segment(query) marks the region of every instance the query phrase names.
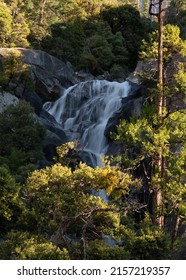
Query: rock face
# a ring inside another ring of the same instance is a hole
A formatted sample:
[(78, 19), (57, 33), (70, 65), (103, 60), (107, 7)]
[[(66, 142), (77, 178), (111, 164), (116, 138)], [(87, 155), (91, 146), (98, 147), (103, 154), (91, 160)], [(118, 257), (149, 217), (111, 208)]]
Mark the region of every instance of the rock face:
[(127, 78), (126, 80), (128, 80), (130, 82), (140, 84), (143, 76), (147, 76), (147, 74), (149, 78), (151, 77), (153, 79), (156, 72), (157, 66), (157, 61), (156, 61), (153, 59), (147, 59), (149, 60), (139, 61), (137, 64), (135, 71), (130, 74)]
[[(14, 51), (19, 51), (24, 63), (30, 65), (31, 69), (31, 78), (35, 86), (35, 94), (37, 94), (43, 102), (50, 101), (54, 101), (60, 96), (64, 89), (77, 83), (78, 80), (74, 71), (70, 63), (62, 61), (40, 50), (35, 50), (19, 48), (0, 48), (0, 55), (4, 56)], [(16, 92), (14, 93), (19, 96), (23, 94), (27, 89), (23, 88), (23, 85), (19, 85), (19, 87), (15, 87)]]
[(30, 65), (33, 73), (36, 88), (36, 92), (42, 99), (44, 101), (54, 100), (60, 96), (61, 90), (77, 83), (78, 79), (75, 77), (75, 73), (71, 66), (69, 62), (66, 63), (50, 55), (45, 52), (38, 50), (23, 49), (19, 49), (19, 50), (23, 56), (24, 62)]
[(19, 99), (10, 93), (6, 92), (0, 92), (0, 113), (2, 113), (6, 108), (7, 107), (10, 105), (16, 105), (19, 101)]

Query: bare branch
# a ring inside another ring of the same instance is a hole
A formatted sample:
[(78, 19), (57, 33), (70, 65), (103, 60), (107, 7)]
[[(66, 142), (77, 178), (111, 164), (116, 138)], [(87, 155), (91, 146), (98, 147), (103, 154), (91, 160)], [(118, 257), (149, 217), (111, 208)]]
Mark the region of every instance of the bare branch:
[[(152, 12), (153, 7), (155, 7), (161, 3), (163, 3), (163, 0), (159, 0), (158, 2), (154, 3), (152, 3), (152, 0), (151, 1), (151, 3), (149, 5), (149, 14), (155, 16), (157, 16), (158, 17), (160, 13), (159, 14), (159, 10), (157, 13)], [(161, 12), (165, 11), (165, 9), (162, 9)]]
[(74, 217), (64, 216), (61, 219), (61, 221), (57, 231), (53, 240), (53, 243), (57, 245), (61, 243), (62, 242), (68, 243), (66, 238), (64, 238), (66, 232), (68, 228), (74, 224), (79, 220), (83, 221), (84, 225), (83, 226), (83, 231), (81, 241), (83, 242), (84, 252), (84, 256), (86, 259), (85, 242), (85, 233), (88, 226), (92, 220), (92, 216), (97, 213), (112, 212), (118, 213), (131, 211), (138, 212), (147, 207), (147, 204), (142, 204), (135, 200), (133, 200), (129, 202), (127, 206), (123, 207), (116, 207), (112, 206), (105, 208), (101, 208), (97, 206), (93, 207), (93, 208), (86, 212), (82, 212), (78, 214)]
[(149, 7), (149, 14), (151, 15), (158, 16), (159, 14), (160, 13), (156, 13), (152, 12), (153, 7), (156, 7), (159, 3), (160, 2), (156, 3), (152, 3), (152, 0), (151, 1)]

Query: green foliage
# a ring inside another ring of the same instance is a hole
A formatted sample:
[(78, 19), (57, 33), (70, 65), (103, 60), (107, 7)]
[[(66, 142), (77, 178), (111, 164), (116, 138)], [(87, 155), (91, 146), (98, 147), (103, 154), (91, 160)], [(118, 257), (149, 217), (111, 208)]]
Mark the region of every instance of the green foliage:
[[(108, 0), (101, 1), (99, 0), (94, 1), (90, 0), (89, 1), (69, 0), (50, 0), (44, 1), (32, 0), (20, 1), (14, 0), (16, 1), (10, 1), (6, 0), (7, 5), (17, 10), (19, 10), (19, 14), (24, 14), (30, 29), (29, 41), (36, 47), (40, 47), (40, 43), (44, 37), (50, 34), (50, 29), (51, 25), (59, 23), (69, 23), (73, 21), (78, 16), (84, 19), (90, 16), (99, 14), (101, 10), (110, 5), (110, 1)], [(118, 2), (116, 1), (112, 1), (112, 6)]]
[[(10, 1), (0, 1), (0, 23), (1, 29), (0, 42), (2, 47), (13, 47), (17, 46), (22, 47), (27, 47), (29, 44), (27, 40), (27, 36), (28, 36), (30, 31), (25, 19), (24, 15), (20, 10), (18, 6), (18, 1), (11, 1), (11, 2), (6, 4), (6, 2), (10, 2)], [(17, 10), (16, 14), (15, 10)]]
[[(121, 196), (127, 194), (130, 186), (137, 183), (133, 182), (129, 175), (122, 173), (118, 168), (107, 165), (103, 168), (98, 168), (94, 169), (83, 164), (81, 164), (72, 172), (70, 168), (69, 168), (58, 163), (50, 167), (38, 171), (34, 171), (30, 177), (29, 177), (27, 186), (30, 199), (33, 201), (33, 213), (35, 213), (35, 217), (39, 226), (52, 231), (58, 227), (61, 217), (69, 213), (72, 217), (78, 215), (79, 212), (89, 212), (96, 204), (101, 209), (106, 207), (105, 203), (101, 201), (99, 197), (94, 197), (87, 193), (93, 188), (96, 192), (100, 189), (106, 189), (107, 195), (111, 195), (115, 199), (120, 199)], [(101, 215), (98, 211), (95, 215), (97, 222), (104, 224), (104, 219), (107, 220), (106, 224), (110, 223), (112, 226), (115, 224), (113, 215), (109, 216), (109, 214), (103, 214), (108, 218), (97, 218)], [(28, 216), (32, 213), (29, 210)], [(78, 221), (78, 224), (81, 220), (81, 216)], [(51, 216), (55, 215), (51, 220)]]
[[(135, 169), (144, 159), (149, 159), (149, 164), (146, 168), (144, 164), (144, 171), (148, 185), (154, 188), (161, 189), (164, 196), (164, 201), (165, 203), (164, 210), (167, 215), (174, 212), (181, 215), (185, 215), (184, 208), (185, 210), (185, 184), (186, 174), (184, 169), (185, 163), (185, 145), (186, 141), (184, 133), (186, 126), (186, 115), (184, 111), (168, 113), (164, 119), (158, 118), (156, 114), (147, 118), (143, 113), (139, 119), (132, 118), (130, 122), (122, 120), (118, 128), (118, 133), (115, 137), (116, 141), (125, 143), (125, 153), (122, 157), (121, 160), (125, 168)], [(154, 166), (153, 164), (157, 157), (161, 147), (161, 155), (166, 159), (166, 170), (164, 175), (161, 179), (157, 177), (159, 172)], [(176, 206), (176, 201), (180, 203)]]
[(19, 85), (20, 86), (21, 84), (28, 89), (33, 88), (33, 84), (30, 78), (30, 67), (26, 64), (23, 61), (23, 59), (20, 52), (17, 50), (9, 49), (11, 50), (5, 50), (1, 59), (2, 67), (0, 70), (0, 85), (3, 89), (7, 89), (10, 83), (14, 84), (15, 88)]
[[(19, 206), (22, 210), (19, 214), (15, 224), (16, 230), (9, 232), (5, 239), (0, 245), (0, 258), (3, 259), (71, 259), (114, 259), (162, 259), (169, 254), (169, 243), (168, 239), (164, 233), (151, 225), (150, 220), (146, 218), (139, 226), (137, 230), (134, 227), (134, 221), (130, 213), (126, 199), (131, 188), (136, 187), (140, 184), (127, 173), (122, 172), (120, 168), (115, 166), (111, 166), (107, 161), (103, 167), (98, 167), (94, 169), (82, 163), (72, 171), (70, 167), (64, 166), (58, 163), (40, 170), (36, 170), (30, 174), (26, 184), (20, 191), (14, 187), (15, 183), (8, 174), (7, 170), (2, 168), (2, 178), (7, 182), (3, 186), (3, 192), (10, 214), (14, 210), (13, 215), (16, 213), (14, 209), (10, 207), (15, 199), (19, 196)], [(107, 203), (98, 196), (93, 196), (92, 191), (97, 191), (104, 188), (108, 196), (112, 197), (112, 201)], [(64, 153), (68, 153), (68, 144), (58, 149), (61, 161), (64, 157)], [(106, 243), (107, 237), (116, 242), (116, 245), (111, 246)], [(12, 190), (7, 193), (6, 190), (7, 186)], [(47, 240), (52, 238), (53, 244)], [(49, 237), (46, 239), (42, 236), (44, 235)], [(73, 144), (69, 144), (71, 148)]]
[[(112, 76), (116, 78), (126, 75), (127, 72), (135, 67), (137, 62), (139, 48), (142, 39), (146, 37), (149, 32), (153, 30), (152, 25), (150, 21), (142, 19), (138, 11), (131, 6), (122, 6), (118, 7), (112, 6), (112, 8), (108, 7), (95, 17), (93, 12), (90, 17), (80, 15), (73, 18), (73, 20), (65, 22), (58, 22), (51, 25), (51, 33), (42, 40), (42, 45), (43, 49), (60, 58), (65, 58), (71, 62), (78, 70), (84, 68), (95, 75), (103, 74), (111, 69), (112, 69)], [(84, 2), (82, 2), (79, 7), (80, 8), (84, 6)], [(99, 8), (102, 4), (100, 2)]]
[(90, 69), (92, 73), (97, 72), (97, 74), (102, 73), (107, 70), (109, 69), (112, 64), (113, 59), (113, 55), (111, 49), (111, 47), (107, 40), (103, 37), (99, 35), (95, 35), (93, 36), (87, 40), (87, 47), (89, 50), (89, 52), (84, 52), (82, 56), (84, 59), (84, 63), (86, 68), (86, 64), (88, 65), (86, 62), (86, 58), (87, 54), (91, 55), (93, 58), (95, 62), (94, 64), (95, 69)]
[[(135, 68), (138, 56), (138, 53), (141, 42), (142, 39), (146, 37), (146, 31), (144, 23), (145, 23), (140, 17), (139, 11), (133, 7), (129, 5), (124, 5), (126, 6), (121, 6), (114, 8), (109, 9), (102, 12), (102, 16), (104, 20), (108, 23), (114, 35), (115, 34), (120, 31), (122, 35), (125, 43), (126, 48), (128, 52), (128, 58), (130, 62), (129, 69), (131, 70), (134, 66)], [(150, 21), (149, 24), (150, 26)]]
[[(68, 168), (73, 160), (73, 155), (76, 155), (75, 148), (77, 148), (78, 142), (74, 142), (76, 141), (72, 142), (68, 142), (59, 146), (56, 148), (57, 154), (58, 155), (55, 159), (56, 163), (59, 163), (64, 166), (68, 166)], [(72, 151), (72, 153), (70, 157), (68, 157), (69, 150), (70, 151)]]
[[(60, 40), (61, 48), (62, 53), (64, 57), (74, 64), (76, 67), (79, 63), (80, 57), (83, 50), (84, 45), (85, 37), (84, 29), (82, 20), (78, 17), (77, 16), (72, 23), (67, 25), (63, 32), (59, 35), (60, 37), (57, 37), (57, 44), (59, 39)], [(53, 52), (57, 51), (56, 50), (54, 44)], [(59, 28), (62, 28), (63, 24), (61, 27), (59, 24)], [(62, 36), (63, 34), (63, 38), (61, 38), (61, 34)], [(54, 43), (56, 42), (52, 42), (52, 44)]]
[[(126, 57), (125, 49), (121, 37), (120, 48), (121, 48), (117, 53), (114, 49), (115, 42), (114, 41), (114, 36), (111, 31), (108, 25), (102, 22), (97, 23), (88, 21), (83, 21), (79, 18), (76, 18), (71, 24), (65, 25), (61, 24), (57, 24), (52, 27), (52, 37), (47, 37), (45, 41), (43, 41), (43, 47), (52, 54), (59, 57), (68, 59), (71, 63), (79, 69), (83, 68), (88, 70), (94, 74), (101, 74), (108, 70), (117, 58), (119, 60), (118, 54), (122, 52), (123, 47), (123, 54), (125, 54), (125, 58), (118, 63), (123, 65), (123, 61)], [(49, 50), (52, 49), (52, 52)]]
[(5, 1), (0, 1), (0, 24), (1, 30), (0, 39), (0, 43), (2, 47), (6, 47), (8, 45), (10, 38), (12, 30), (12, 21), (11, 12), (9, 8), (8, 8), (4, 2)]
[(128, 68), (127, 67), (123, 67), (117, 64), (114, 64), (110, 70), (110, 73), (111, 79), (115, 80), (114, 79), (122, 78), (126, 76), (127, 76), (128, 72)]
[[(83, 51), (82, 58), (83, 62), (79, 65), (82, 67), (88, 68), (93, 73), (103, 73), (106, 71), (112, 71), (112, 75), (115, 75), (115, 79), (126, 74), (125, 72), (128, 68), (129, 63), (128, 52), (125, 45), (125, 41), (120, 31), (115, 34), (113, 34), (109, 25), (105, 22), (100, 21), (99, 24), (96, 24), (94, 29), (95, 29), (90, 37), (86, 39), (86, 46)], [(92, 57), (92, 66), (95, 67), (91, 69), (89, 66), (90, 64), (90, 57)], [(86, 33), (87, 31), (85, 26)], [(117, 71), (116, 69), (117, 66)]]
[(1, 113), (0, 118), (0, 132), (1, 136), (0, 141), (0, 150), (2, 155), (9, 155), (13, 147), (21, 150), (22, 151), (27, 153), (40, 150), (41, 145), (41, 141), (44, 132), (42, 127), (38, 124), (33, 114), (33, 110), (31, 106), (26, 102), (22, 101), (18, 105), (14, 106), (12, 105), (8, 107), (5, 111)]
[(177, 83), (177, 86), (176, 91), (185, 93), (186, 85), (186, 70), (185, 72), (186, 65), (183, 65), (185, 64), (180, 62), (178, 66), (178, 71), (175, 75), (174, 73), (174, 77)]
[(147, 214), (146, 216), (141, 222), (139, 226), (139, 228), (136, 232), (136, 235), (132, 245), (132, 250), (131, 254), (134, 259), (149, 260), (168, 259), (170, 258), (171, 244), (170, 236), (164, 231), (153, 225), (151, 220), (149, 216)]
[(104, 242), (105, 241), (100, 240), (96, 239), (98, 240), (90, 241), (88, 244), (86, 249), (87, 251), (87, 259), (94, 260), (129, 260), (130, 258), (130, 253), (123, 248), (124, 247), (116, 246), (112, 247)]
[[(179, 27), (168, 24), (164, 26), (163, 35), (163, 46), (164, 56), (164, 60), (168, 60), (173, 57), (172, 56), (174, 52), (181, 52), (184, 57), (185, 53), (185, 42), (181, 40), (180, 35), (180, 31)], [(157, 58), (157, 50), (158, 52), (157, 45), (158, 44), (157, 39), (158, 34), (156, 30), (156, 32), (153, 32), (151, 36), (149, 41), (143, 41), (142, 52), (141, 50), (140, 57), (143, 58), (147, 57), (150, 58)]]
[(38, 124), (34, 116), (32, 107), (28, 103), (24, 102), (20, 102), (15, 106), (11, 105), (4, 111), (0, 115), (0, 163), (10, 169), (11, 172), (17, 177), (18, 181), (23, 181), (27, 173), (33, 169), (38, 159), (42, 159), (42, 140), (44, 136), (44, 130), (42, 126)]
[(28, 43), (27, 36), (29, 35), (30, 31), (27, 21), (25, 17), (24, 11), (21, 10), (21, 3), (23, 1), (17, 0), (13, 0), (15, 1), (6, 1), (11, 3), (8, 3), (8, 5), (9, 9), (10, 7), (12, 18), (12, 24), (11, 43), (11, 47), (28, 47), (29, 45), (29, 41)]
[(15, 214), (19, 199), (18, 196), (19, 191), (20, 187), (15, 181), (15, 180), (9, 172), (5, 167), (0, 167), (0, 206), (1, 204), (0, 213), (0, 218), (1, 222), (5, 220), (10, 221)]
[(181, 38), (185, 40), (186, 38), (186, 31), (185, 33), (186, 27), (186, 5), (184, 0), (172, 0), (169, 7), (168, 8), (166, 14), (166, 19), (167, 23), (171, 24), (176, 25), (180, 28), (181, 34)]
[[(14, 176), (17, 182), (22, 183), (24, 183), (29, 173), (35, 170), (36, 166), (34, 162), (36, 161), (33, 161), (33, 163), (28, 163), (31, 161), (29, 160), (27, 152), (22, 151), (19, 149), (14, 148), (12, 147), (9, 155), (4, 156), (0, 156), (0, 165), (4, 166), (9, 169)], [(38, 157), (40, 156), (38, 155), (37, 155)]]
[[(35, 233), (41, 233), (45, 232), (48, 236), (53, 236), (54, 243), (64, 247), (68, 248), (71, 258), (81, 258), (84, 254), (84, 245), (87, 252), (87, 258), (99, 258), (103, 257), (103, 250), (105, 250), (105, 259), (110, 253), (110, 258), (116, 257), (117, 259), (126, 258), (130, 254), (121, 248), (116, 246), (113, 251), (106, 244), (101, 248), (102, 241), (100, 244), (100, 251), (96, 254), (93, 250), (96, 243), (101, 237), (103, 232), (108, 234), (112, 234), (115, 239), (120, 238), (116, 229), (120, 226), (120, 212), (125, 212), (121, 208), (127, 206), (122, 200), (133, 186), (139, 184), (137, 181), (133, 181), (130, 175), (121, 171), (119, 167), (111, 166), (107, 162), (104, 167), (93, 168), (81, 163), (73, 171), (68, 167), (57, 163), (50, 167), (32, 172), (27, 181), (26, 187), (22, 191), (22, 196), (25, 197), (25, 209), (19, 217), (18, 225), (25, 229)], [(107, 203), (98, 196), (93, 196), (92, 191), (96, 192), (101, 189), (104, 189), (108, 196), (112, 197), (112, 202)], [(68, 153), (67, 145), (64, 145), (64, 152), (62, 147), (58, 149), (61, 161), (64, 156), (65, 152)], [(83, 245), (81, 240), (84, 240), (85, 244)], [(79, 253), (76, 252), (77, 247)]]
[(66, 260), (70, 259), (69, 256), (68, 252), (65, 248), (61, 250), (57, 247), (52, 244), (53, 243), (48, 241), (41, 235), (32, 235), (28, 232), (16, 231), (12, 231), (7, 234), (6, 241), (0, 243), (0, 259), (9, 260)]
[(114, 36), (110, 36), (110, 38), (109, 39), (112, 44), (112, 51), (115, 56), (114, 63), (118, 65), (128, 65), (129, 61), (128, 57), (129, 53), (129, 51), (127, 49), (127, 45), (125, 39), (123, 37), (121, 32), (119, 31), (114, 34)]
[(181, 238), (177, 238), (179, 239), (175, 242), (172, 254), (172, 259), (177, 260), (185, 260), (186, 258), (186, 234), (184, 233)]

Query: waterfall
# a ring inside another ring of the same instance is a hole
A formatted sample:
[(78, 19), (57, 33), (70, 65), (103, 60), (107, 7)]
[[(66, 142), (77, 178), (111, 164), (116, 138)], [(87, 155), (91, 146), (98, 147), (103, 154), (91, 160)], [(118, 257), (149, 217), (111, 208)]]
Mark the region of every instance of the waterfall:
[(113, 114), (115, 112), (119, 110), (121, 106), (121, 102), (122, 98), (127, 96), (130, 89), (130, 86), (128, 82), (119, 83), (117, 82), (111, 82), (104, 80), (93, 80), (91, 81), (81, 82), (67, 89), (59, 99), (54, 102), (48, 102), (44, 104), (43, 108), (56, 119), (57, 122), (61, 125), (69, 139), (69, 141), (78, 140), (80, 144), (78, 148), (89, 154), (92, 166), (100, 165), (100, 157), (106, 153), (108, 144), (104, 132), (108, 121)]

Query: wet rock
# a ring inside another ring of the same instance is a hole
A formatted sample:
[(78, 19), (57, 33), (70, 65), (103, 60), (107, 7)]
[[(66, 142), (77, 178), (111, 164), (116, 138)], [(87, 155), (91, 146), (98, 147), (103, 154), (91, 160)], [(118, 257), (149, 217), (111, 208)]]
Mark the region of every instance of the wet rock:
[(46, 112), (47, 111), (42, 111), (38, 119), (40, 124), (44, 126), (47, 130), (51, 131), (53, 134), (57, 135), (61, 142), (62, 143), (63, 143), (67, 142), (67, 138), (65, 133), (63, 129), (61, 128), (60, 124), (57, 123), (53, 116)]
[(128, 96), (123, 98), (122, 101), (122, 105), (120, 109), (111, 116), (107, 123), (104, 134), (109, 138), (110, 138), (110, 133), (112, 132), (116, 132), (118, 123), (119, 124), (120, 119), (131, 120), (129, 119), (133, 116), (139, 116), (142, 106), (143, 106), (144, 98), (142, 94), (142, 88), (138, 85), (133, 85), (133, 90), (132, 88)]

